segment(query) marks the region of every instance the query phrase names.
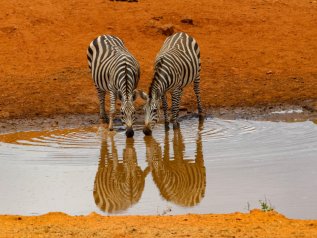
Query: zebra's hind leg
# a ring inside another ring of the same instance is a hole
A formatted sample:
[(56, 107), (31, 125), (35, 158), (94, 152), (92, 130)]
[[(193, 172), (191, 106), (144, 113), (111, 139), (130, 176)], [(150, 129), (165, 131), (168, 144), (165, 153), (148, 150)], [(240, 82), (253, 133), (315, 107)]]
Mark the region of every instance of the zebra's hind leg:
[(115, 92), (114, 94), (111, 90), (110, 93), (110, 115), (109, 126), (109, 130), (112, 131), (113, 129), (113, 118), (115, 114), (116, 110), (115, 106), (117, 105), (115, 105), (116, 101), (116, 97)]
[(178, 129), (179, 127), (178, 117), (179, 111), (180, 101), (182, 93), (182, 91), (181, 89), (177, 89), (173, 91), (172, 96), (172, 117), (173, 129)]
[(100, 108), (99, 113), (100, 121), (103, 123), (107, 123), (108, 125), (109, 121), (109, 118), (106, 113), (105, 110), (105, 96), (106, 92), (98, 88), (97, 87), (97, 91), (99, 100), (99, 104)]
[(203, 120), (204, 119), (203, 110), (201, 105), (200, 88), (199, 81), (200, 83), (200, 76), (198, 76), (194, 81), (194, 90), (196, 97), (197, 101), (197, 105), (198, 109), (199, 120)]
[(169, 129), (169, 125), (168, 110), (168, 106), (166, 94), (165, 93), (162, 97), (162, 101), (164, 113), (165, 127), (166, 131), (167, 130)]

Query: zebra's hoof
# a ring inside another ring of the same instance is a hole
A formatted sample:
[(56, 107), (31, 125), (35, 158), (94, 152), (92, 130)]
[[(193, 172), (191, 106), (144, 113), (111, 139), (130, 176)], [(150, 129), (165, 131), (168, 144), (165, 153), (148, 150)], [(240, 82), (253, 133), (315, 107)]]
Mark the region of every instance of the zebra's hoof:
[(100, 123), (107, 124), (109, 124), (109, 118), (107, 117), (102, 117), (99, 119)]
[(148, 128), (146, 126), (143, 130), (143, 133), (147, 136), (151, 136), (152, 135), (152, 131)]
[(109, 131), (113, 131), (113, 128), (109, 128)]
[(165, 130), (169, 130), (170, 129), (169, 124), (168, 122), (165, 122)]
[(199, 114), (198, 117), (199, 117), (199, 121), (204, 121), (205, 117), (204, 114)]
[(129, 139), (130, 138), (134, 136), (134, 133), (133, 129), (127, 129), (126, 131), (126, 135)]
[(175, 122), (177, 123), (173, 123), (173, 129), (179, 129), (180, 127), (180, 126), (179, 122)]

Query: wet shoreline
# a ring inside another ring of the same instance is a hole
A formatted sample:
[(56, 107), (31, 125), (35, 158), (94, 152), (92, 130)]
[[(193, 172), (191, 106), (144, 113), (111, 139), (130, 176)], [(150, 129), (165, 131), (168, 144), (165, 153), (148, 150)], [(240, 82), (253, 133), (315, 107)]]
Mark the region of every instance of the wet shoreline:
[[(317, 121), (317, 112), (316, 108), (305, 105), (286, 105), (275, 105), (252, 107), (232, 107), (210, 108), (205, 110), (206, 114), (205, 115), (206, 118), (216, 118), (230, 120), (245, 120), (268, 121), (275, 121), (290, 122), (305, 121), (309, 120), (315, 122)], [(55, 129), (76, 128), (93, 126), (100, 124), (97, 112), (92, 114), (64, 114), (58, 115), (58, 114), (48, 117), (14, 118), (6, 118), (0, 119), (0, 134), (3, 134), (22, 131), (51, 130)], [(184, 107), (181, 107), (180, 112), (180, 121), (197, 117), (197, 113)], [(137, 112), (137, 118), (136, 125), (143, 125), (143, 112), (139, 109)], [(121, 125), (118, 114), (115, 120), (116, 125)], [(160, 117), (160, 123), (164, 122), (162, 114)]]

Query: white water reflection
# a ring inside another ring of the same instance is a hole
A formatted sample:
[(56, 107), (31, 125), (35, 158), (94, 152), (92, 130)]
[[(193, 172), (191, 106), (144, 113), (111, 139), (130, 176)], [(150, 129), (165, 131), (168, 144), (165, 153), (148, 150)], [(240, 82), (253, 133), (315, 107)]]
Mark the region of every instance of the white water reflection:
[[(158, 126), (153, 133), (153, 138), (144, 140), (142, 130), (136, 130), (133, 143), (127, 142), (123, 131), (111, 136), (97, 128), (77, 129), (43, 132), (29, 132), (6, 135), (0, 135), (0, 203), (0, 214), (20, 214), (24, 215), (41, 214), (53, 211), (60, 211), (75, 215), (86, 214), (95, 211), (106, 215), (108, 211), (96, 197), (96, 181), (100, 167), (100, 159), (103, 157), (113, 163), (117, 160), (118, 170), (125, 173), (111, 174), (120, 181), (134, 181), (123, 185), (129, 187), (121, 190), (137, 196), (120, 209), (111, 210), (112, 214), (160, 214), (207, 213), (227, 213), (237, 211), (246, 211), (248, 202), (252, 208), (259, 207), (259, 201), (267, 198), (278, 211), (292, 218), (317, 218), (317, 206), (315, 202), (317, 198), (317, 127), (311, 122), (286, 123), (247, 121), (207, 120), (199, 130), (197, 120), (182, 121), (180, 134), (171, 130), (166, 134), (162, 126)], [(202, 154), (200, 162), (202, 174), (189, 179), (177, 174), (175, 165), (179, 160), (184, 171), (191, 170), (184, 165), (194, 163), (201, 149)], [(167, 186), (169, 181), (160, 184), (157, 176), (167, 179), (177, 179), (191, 187), (196, 178), (197, 191), (192, 193), (186, 192), (185, 185), (177, 187)], [(157, 157), (148, 157), (152, 142), (155, 143), (155, 148), (163, 156)], [(164, 153), (167, 149), (169, 153), (169, 160), (164, 160)], [(104, 156), (106, 138), (108, 157)], [(186, 193), (195, 198), (186, 200)], [(136, 186), (141, 177), (141, 186)], [(112, 148), (116, 150), (115, 157)], [(133, 174), (138, 176), (133, 178)]]

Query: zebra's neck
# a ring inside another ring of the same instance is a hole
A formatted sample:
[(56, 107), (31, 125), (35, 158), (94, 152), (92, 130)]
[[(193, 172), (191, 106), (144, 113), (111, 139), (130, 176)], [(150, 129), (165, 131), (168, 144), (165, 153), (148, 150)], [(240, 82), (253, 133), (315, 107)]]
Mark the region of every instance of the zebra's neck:
[(125, 73), (125, 77), (123, 77), (119, 80), (117, 81), (122, 83), (118, 85), (118, 86), (116, 90), (120, 92), (119, 93), (121, 97), (121, 101), (128, 101), (130, 100), (133, 93), (134, 88), (134, 82), (130, 80), (129, 81), (128, 75), (129, 74)]
[(149, 91), (149, 97), (152, 99), (157, 99), (155, 100), (161, 99), (162, 95), (165, 93), (166, 87), (165, 89), (165, 84), (159, 83), (159, 81), (154, 78), (154, 79), (151, 84)]

